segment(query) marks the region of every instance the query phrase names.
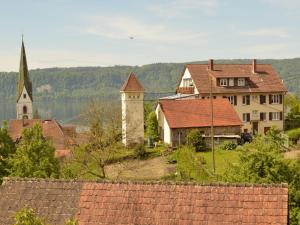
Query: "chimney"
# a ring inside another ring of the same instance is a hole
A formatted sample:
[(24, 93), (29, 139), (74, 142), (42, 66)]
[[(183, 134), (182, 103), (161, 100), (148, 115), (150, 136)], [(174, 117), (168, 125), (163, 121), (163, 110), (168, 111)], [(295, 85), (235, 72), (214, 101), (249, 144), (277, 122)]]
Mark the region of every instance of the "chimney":
[(257, 64), (256, 59), (253, 59), (252, 64), (252, 71), (254, 74), (257, 73)]
[(214, 63), (213, 59), (209, 59), (208, 64), (208, 69), (212, 71), (214, 70)]

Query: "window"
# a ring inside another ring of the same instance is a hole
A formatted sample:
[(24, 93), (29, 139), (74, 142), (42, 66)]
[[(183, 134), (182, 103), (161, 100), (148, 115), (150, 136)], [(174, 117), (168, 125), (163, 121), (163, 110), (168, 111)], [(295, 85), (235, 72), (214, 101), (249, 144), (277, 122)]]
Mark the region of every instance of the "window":
[(230, 78), (229, 81), (229, 86), (234, 86), (234, 78)]
[(23, 98), (26, 99), (26, 94), (23, 94)]
[(260, 104), (265, 104), (266, 102), (266, 96), (264, 95), (260, 95)]
[(282, 104), (282, 95), (278, 94), (274, 94), (276, 95), (269, 95), (269, 103), (272, 104)]
[(250, 120), (250, 113), (243, 113), (243, 122), (249, 122)]
[(227, 97), (230, 103), (230, 104), (235, 105), (237, 105), (237, 96), (229, 96)]
[(250, 96), (248, 95), (244, 96), (243, 97), (243, 105), (250, 105)]
[(188, 87), (193, 86), (193, 80), (190, 78), (184, 78), (183, 81), (183, 87)]
[(220, 86), (227, 86), (227, 78), (223, 78), (221, 79), (220, 80)]
[(23, 114), (27, 114), (27, 107), (25, 106), (23, 106)]
[(238, 86), (245, 86), (245, 78), (238, 78)]
[(260, 115), (260, 121), (266, 121), (266, 113), (265, 112), (261, 112)]
[(282, 120), (283, 119), (283, 115), (282, 112), (270, 112), (269, 115), (269, 120), (272, 120), (270, 121), (275, 120)]

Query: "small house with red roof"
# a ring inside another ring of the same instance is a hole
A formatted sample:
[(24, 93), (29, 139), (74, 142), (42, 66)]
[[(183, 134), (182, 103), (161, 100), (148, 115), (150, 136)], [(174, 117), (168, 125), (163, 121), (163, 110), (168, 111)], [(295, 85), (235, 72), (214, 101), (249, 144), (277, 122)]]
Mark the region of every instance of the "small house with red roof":
[(19, 120), (15, 119), (16, 120), (9, 120), (8, 125), (9, 133), (12, 139), (17, 143), (22, 139), (22, 133), (23, 129), (28, 129), (32, 128), (37, 123), (42, 129), (43, 136), (51, 140), (53, 145), (55, 149), (55, 156), (59, 158), (65, 157), (69, 155), (72, 147), (77, 145), (77, 134), (75, 126), (63, 126), (55, 120), (28, 119)]
[(187, 64), (184, 68), (177, 86), (176, 92), (181, 95), (190, 96), (201, 99), (208, 99), (211, 91), (214, 99), (224, 98), (228, 100), (235, 110), (242, 121), (242, 132), (248, 132), (262, 134), (267, 132), (271, 126), (275, 126), (282, 131), (283, 127), (283, 115), (284, 109), (283, 102), (287, 89), (280, 78), (277, 73), (270, 64), (260, 64), (254, 59), (251, 64), (215, 64), (213, 60), (209, 60), (208, 64)]
[[(242, 123), (239, 117), (227, 99), (213, 99), (212, 104), (210, 100), (206, 99), (187, 99), (177, 100), (161, 99), (158, 104), (156, 111), (158, 122), (160, 137), (164, 142), (172, 146), (176, 146), (185, 143), (188, 132), (193, 129), (198, 129), (203, 133), (203, 137), (206, 137), (207, 142), (209, 141), (211, 124), (214, 126), (214, 137), (217, 142), (223, 139), (230, 139), (235, 141), (239, 136)], [(213, 116), (213, 122), (212, 119), (212, 114)]]

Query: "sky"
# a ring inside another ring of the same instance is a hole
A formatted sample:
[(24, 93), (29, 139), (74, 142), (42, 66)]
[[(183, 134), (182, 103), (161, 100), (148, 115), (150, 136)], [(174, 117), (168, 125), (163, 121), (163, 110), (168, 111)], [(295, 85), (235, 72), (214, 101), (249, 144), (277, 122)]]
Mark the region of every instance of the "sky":
[(0, 71), (18, 71), (22, 32), (24, 36), (29, 69), (56, 67), (97, 66), (130, 65), (141, 65), (162, 62), (186, 62), (211, 59), (256, 58), (293, 58), (300, 57), (300, 16), (299, 12), (300, 0), (170, 0), (43, 0), (0, 0)]

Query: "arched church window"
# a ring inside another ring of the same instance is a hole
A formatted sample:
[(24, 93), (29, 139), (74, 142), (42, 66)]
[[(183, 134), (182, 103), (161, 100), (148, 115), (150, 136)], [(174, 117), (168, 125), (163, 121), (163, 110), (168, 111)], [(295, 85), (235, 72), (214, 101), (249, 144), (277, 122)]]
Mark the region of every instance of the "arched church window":
[(23, 106), (23, 114), (27, 114), (27, 106)]

